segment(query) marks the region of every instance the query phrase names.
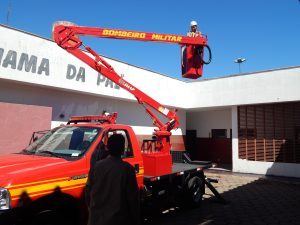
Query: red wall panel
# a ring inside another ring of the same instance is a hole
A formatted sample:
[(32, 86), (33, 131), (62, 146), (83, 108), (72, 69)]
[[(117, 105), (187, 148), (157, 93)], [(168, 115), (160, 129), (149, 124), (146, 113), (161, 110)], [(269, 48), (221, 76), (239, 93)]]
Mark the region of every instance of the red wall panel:
[(28, 145), (33, 132), (36, 131), (47, 130), (51, 128), (52, 112), (52, 108), (50, 107), (27, 105), (6, 103), (0, 102), (0, 154), (10, 153), (14, 152), (18, 152), (23, 149)]

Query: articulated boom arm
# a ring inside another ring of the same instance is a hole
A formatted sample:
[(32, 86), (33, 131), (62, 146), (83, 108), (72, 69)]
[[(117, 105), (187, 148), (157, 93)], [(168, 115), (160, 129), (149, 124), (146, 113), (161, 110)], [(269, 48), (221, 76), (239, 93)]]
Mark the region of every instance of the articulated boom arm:
[[(177, 35), (146, 32), (131, 31), (118, 29), (97, 28), (91, 27), (75, 26), (71, 26), (57, 25), (55, 33), (59, 33), (61, 34), (57, 34), (61, 38), (72, 38), (69, 36), (78, 35), (91, 36), (103, 38), (118, 39), (122, 39), (142, 41), (162, 42), (167, 43), (172, 43), (186, 45), (203, 46), (207, 46), (207, 36), (199, 37), (192, 37)], [(60, 32), (65, 32), (63, 34)]]
[[(155, 41), (185, 44), (194, 44), (198, 41), (195, 39), (181, 36), (169, 35), (163, 35), (151, 33), (115, 30), (107, 29), (82, 27), (78, 26), (72, 26), (58, 25), (54, 27), (54, 38), (57, 44), (64, 49), (75, 56), (106, 77), (114, 82), (121, 87), (125, 89), (135, 96), (138, 102), (144, 106), (146, 111), (153, 120), (153, 124), (159, 128), (153, 133), (159, 138), (168, 138), (171, 134), (171, 130), (179, 127), (179, 119), (175, 111), (171, 111), (147, 95), (125, 80), (118, 74), (114, 70), (105, 60), (89, 47), (84, 45), (79, 38), (79, 35), (112, 38), (130, 39), (147, 41)], [(165, 124), (151, 111), (150, 107), (162, 114), (170, 120)], [(84, 53), (79, 47), (84, 47), (91, 55)], [(205, 39), (199, 37), (198, 43), (200, 42), (205, 44)], [(159, 35), (159, 38), (153, 38)]]

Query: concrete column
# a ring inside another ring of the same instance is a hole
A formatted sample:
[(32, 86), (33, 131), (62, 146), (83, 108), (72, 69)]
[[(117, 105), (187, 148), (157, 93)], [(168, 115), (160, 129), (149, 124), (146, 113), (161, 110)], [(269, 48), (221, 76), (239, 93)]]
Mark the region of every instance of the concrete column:
[(232, 168), (234, 172), (235, 170), (235, 166), (238, 160), (238, 113), (237, 106), (233, 106), (231, 112), (231, 116), (232, 116), (231, 120), (232, 124)]

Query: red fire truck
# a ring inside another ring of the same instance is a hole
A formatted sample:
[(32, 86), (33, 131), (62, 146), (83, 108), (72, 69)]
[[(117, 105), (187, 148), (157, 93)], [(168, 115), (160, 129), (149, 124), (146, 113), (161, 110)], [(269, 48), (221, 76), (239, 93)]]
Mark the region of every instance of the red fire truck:
[[(141, 200), (145, 214), (174, 205), (196, 206), (200, 204), (205, 187), (205, 178), (203, 170), (211, 166), (210, 162), (199, 162), (195, 164), (176, 162), (172, 161), (170, 137), (172, 130), (179, 127), (179, 119), (175, 110), (170, 110), (153, 99), (119, 76), (109, 64), (91, 48), (83, 44), (79, 37), (81, 35), (95, 36), (105, 38), (129, 39), (147, 41), (158, 41), (183, 45), (183, 76), (193, 78), (201, 76), (203, 63), (203, 50), (207, 45), (207, 37), (192, 38), (183, 36), (131, 31), (84, 27), (66, 24), (58, 24), (53, 28), (54, 39), (59, 46), (80, 59), (94, 69), (134, 95), (139, 103), (143, 105), (156, 127), (153, 133), (153, 138), (145, 140), (140, 144), (132, 128), (128, 125), (116, 124), (117, 113), (97, 115), (76, 116), (71, 117), (67, 125), (58, 127), (44, 134), (19, 153), (0, 156), (0, 224), (75, 224), (84, 223), (86, 212), (84, 201), (84, 190), (93, 154), (104, 146), (108, 137), (113, 134), (118, 133), (124, 135), (126, 142), (125, 150), (122, 158), (134, 166), (141, 195)], [(165, 116), (168, 121), (164, 124), (153, 110)], [(84, 46), (85, 52), (80, 48)]]

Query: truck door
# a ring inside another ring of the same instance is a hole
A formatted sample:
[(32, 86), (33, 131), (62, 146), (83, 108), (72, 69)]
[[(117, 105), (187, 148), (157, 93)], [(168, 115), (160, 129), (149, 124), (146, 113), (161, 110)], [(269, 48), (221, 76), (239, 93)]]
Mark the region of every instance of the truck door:
[(126, 129), (110, 129), (107, 133), (107, 138), (114, 134), (120, 134), (124, 137), (125, 141), (125, 146), (124, 151), (121, 157), (123, 160), (129, 163), (135, 168), (138, 185), (141, 186), (143, 185), (143, 178), (144, 170), (142, 162), (143, 161), (139, 159), (140, 157), (135, 156), (134, 153), (133, 149), (133, 145), (131, 141), (130, 136), (127, 131)]

